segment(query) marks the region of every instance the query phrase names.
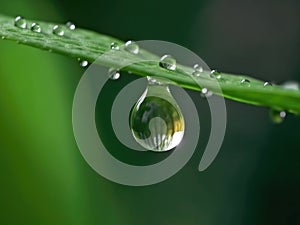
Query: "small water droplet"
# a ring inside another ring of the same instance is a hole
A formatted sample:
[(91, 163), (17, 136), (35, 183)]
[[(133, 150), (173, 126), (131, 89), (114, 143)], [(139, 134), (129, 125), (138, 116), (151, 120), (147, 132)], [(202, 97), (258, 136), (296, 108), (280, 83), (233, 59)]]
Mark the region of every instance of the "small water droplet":
[(216, 70), (212, 70), (210, 74), (211, 79), (212, 78), (219, 79), (221, 78), (220, 72), (219, 72)]
[(88, 62), (87, 60), (80, 60), (79, 58), (79, 63), (80, 67), (87, 67), (89, 63)]
[(212, 70), (211, 73), (212, 75), (216, 75), (220, 74), (220, 72), (216, 70)]
[(282, 110), (280, 111), (281, 110), (270, 109), (269, 113), (270, 117), (270, 119), (271, 119), (273, 123), (278, 123), (276, 124), (283, 122), (283, 120), (284, 120), (286, 116), (286, 112)]
[(1, 38), (3, 41), (6, 37), (5, 36), (1, 36)]
[(246, 79), (242, 79), (240, 82), (241, 84), (246, 86), (249, 87), (250, 85), (250, 80)]
[(129, 40), (131, 41), (127, 41), (125, 44), (125, 50), (133, 54), (138, 54), (139, 52), (139, 47), (137, 43), (136, 42)]
[(111, 49), (114, 50), (119, 50), (120, 49), (118, 44), (114, 42), (112, 42), (110, 46)]
[(300, 86), (298, 82), (294, 81), (288, 81), (284, 82), (281, 86), (285, 89), (294, 90), (299, 90), (300, 88)]
[(203, 72), (203, 67), (198, 64), (194, 64), (193, 69), (196, 71)]
[(75, 24), (70, 21), (69, 20), (66, 24), (67, 27), (71, 30), (75, 30), (76, 28)]
[(119, 70), (114, 68), (110, 68), (108, 71), (108, 75), (111, 80), (116, 80), (120, 78), (120, 74)]
[(38, 33), (41, 33), (41, 29), (40, 25), (36, 23), (32, 23), (31, 28), (30, 27), (31, 31)]
[[(162, 152), (170, 150), (179, 145), (183, 138), (185, 126), (184, 118), (180, 108), (174, 98), (171, 94), (168, 85), (157, 79), (147, 77), (149, 82), (145, 91), (137, 102), (133, 107), (130, 113), (129, 123), (135, 140), (145, 149), (157, 152)], [(156, 79), (156, 83), (152, 81)]]
[(53, 34), (60, 36), (64, 36), (64, 31), (63, 27), (58, 25), (54, 25), (53, 30)]
[(160, 67), (170, 70), (174, 71), (175, 69), (176, 71), (176, 60), (170, 55), (165, 55), (161, 57), (159, 64)]
[(212, 92), (206, 88), (202, 88), (201, 93), (201, 97), (207, 97), (205, 98), (212, 96), (213, 94), (213, 92)]
[(266, 82), (262, 85), (265, 87), (270, 86), (272, 86), (272, 83), (268, 82)]
[(26, 20), (22, 17), (20, 16), (18, 16), (15, 18), (14, 25), (19, 28), (26, 29), (27, 25), (27, 24)]
[(200, 76), (203, 71), (203, 67), (199, 66), (201, 65), (195, 64), (193, 67), (194, 71), (191, 73), (195, 76)]

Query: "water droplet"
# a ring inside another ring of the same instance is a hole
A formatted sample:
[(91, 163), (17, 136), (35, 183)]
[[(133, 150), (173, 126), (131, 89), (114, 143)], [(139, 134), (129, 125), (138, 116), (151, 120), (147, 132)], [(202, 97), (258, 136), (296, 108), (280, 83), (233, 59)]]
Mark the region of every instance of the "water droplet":
[(221, 78), (220, 72), (219, 72), (216, 70), (212, 70), (210, 74), (211, 79), (212, 78), (219, 79)]
[(64, 36), (64, 31), (63, 27), (58, 25), (54, 25), (53, 30), (53, 34), (60, 36)]
[(1, 38), (3, 41), (6, 37), (5, 36), (1, 36)]
[(20, 16), (18, 16), (15, 18), (14, 25), (19, 28), (26, 29), (27, 25), (27, 24), (26, 20), (22, 17)]
[(79, 59), (78, 58), (80, 67), (87, 67), (89, 63), (88, 62), (87, 60), (83, 60)]
[(137, 43), (136, 42), (129, 40), (131, 41), (127, 41), (125, 44), (125, 50), (133, 54), (138, 54), (139, 52), (139, 47)]
[(40, 25), (36, 23), (32, 23), (31, 28), (30, 27), (31, 31), (38, 33), (41, 33), (41, 29)]
[(240, 82), (241, 84), (246, 86), (249, 87), (250, 85), (250, 80), (246, 79), (242, 79)]
[(194, 64), (193, 69), (196, 71), (203, 72), (203, 67), (198, 64)]
[(146, 149), (152, 151), (161, 152), (170, 150), (179, 145), (183, 138), (185, 126), (184, 117), (176, 101), (171, 94), (167, 84), (159, 80), (148, 77), (148, 85), (145, 91), (137, 102), (133, 107), (131, 111), (129, 121), (133, 136), (138, 143)]
[(160, 67), (162, 67), (166, 69), (174, 71), (175, 69), (176, 71), (176, 61), (172, 56), (168, 55), (163, 55), (165, 56), (162, 56), (159, 63)]
[(76, 28), (75, 24), (69, 21), (66, 23), (66, 26), (71, 30), (75, 30)]
[(110, 46), (111, 49), (114, 50), (119, 50), (120, 49), (118, 44), (114, 42), (112, 42)]
[(271, 119), (273, 123), (278, 123), (276, 124), (283, 122), (283, 120), (284, 120), (286, 116), (286, 112), (282, 110), (280, 111), (281, 110), (270, 109), (269, 113), (270, 117), (270, 119)]
[(192, 74), (195, 76), (200, 76), (200, 75), (203, 71), (203, 67), (199, 66), (201, 65), (195, 64), (193, 67), (194, 70)]
[(262, 85), (265, 87), (270, 86), (272, 86), (272, 83), (268, 82), (266, 82)]
[(288, 81), (284, 82), (281, 86), (285, 89), (294, 90), (299, 90), (300, 88), (300, 86), (298, 82), (294, 81)]
[(108, 71), (108, 75), (111, 80), (116, 80), (120, 78), (120, 74), (119, 70), (114, 68), (110, 68)]
[(205, 98), (212, 96), (213, 94), (213, 92), (212, 92), (206, 88), (202, 88), (201, 93), (201, 97), (207, 97)]

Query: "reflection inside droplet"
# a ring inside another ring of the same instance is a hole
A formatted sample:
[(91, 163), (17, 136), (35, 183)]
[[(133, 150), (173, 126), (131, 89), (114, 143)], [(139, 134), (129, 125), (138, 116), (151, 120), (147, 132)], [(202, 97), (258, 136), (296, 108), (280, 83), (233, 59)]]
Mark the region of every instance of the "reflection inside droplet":
[(170, 70), (174, 70), (172, 71), (176, 70), (176, 60), (170, 55), (165, 55), (160, 58), (160, 62), (159, 63), (160, 67)]
[(149, 150), (160, 152), (170, 150), (180, 144), (183, 138), (185, 125), (183, 115), (176, 101), (171, 94), (168, 85), (157, 79), (149, 78), (148, 86), (143, 94), (136, 104), (132, 108), (129, 121), (133, 136), (140, 145)]

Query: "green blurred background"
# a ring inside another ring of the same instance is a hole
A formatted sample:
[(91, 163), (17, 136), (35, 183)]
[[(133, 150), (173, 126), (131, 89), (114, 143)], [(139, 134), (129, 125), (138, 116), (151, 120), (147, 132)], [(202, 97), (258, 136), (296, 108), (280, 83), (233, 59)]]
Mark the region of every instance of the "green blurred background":
[[(0, 224), (9, 224), (118, 225), (186, 224), (190, 225), (287, 224), (300, 224), (300, 163), (299, 142), (300, 119), (290, 114), (282, 124), (274, 125), (268, 120), (268, 109), (227, 101), (228, 122), (227, 131), (222, 149), (214, 162), (206, 171), (200, 173), (196, 170), (203, 152), (201, 144), (191, 160), (180, 172), (166, 181), (152, 186), (140, 187), (123, 186), (109, 181), (100, 176), (89, 167), (80, 154), (73, 137), (71, 115), (73, 95), (84, 70), (80, 68), (76, 60), (7, 41), (0, 41), (0, 179)], [(13, 0), (0, 2), (0, 12), (11, 16), (22, 15), (29, 18), (63, 23), (71, 19), (78, 26), (108, 34), (124, 40), (163, 40), (176, 43), (194, 51), (212, 68), (227, 72), (249, 74), (260, 79), (280, 82), (300, 79), (300, 1), (207, 0), (169, 1), (124, 1), (118, 0), (104, 1), (88, 0), (75, 2), (70, 0), (59, 1)], [(193, 92), (189, 92), (195, 101), (201, 116), (205, 117), (208, 112), (202, 105), (206, 103)], [(123, 158), (127, 150), (113, 153)], [(206, 140), (208, 133), (203, 132), (200, 140)], [(130, 82), (122, 77), (120, 85)], [(106, 95), (114, 95), (107, 88)], [(141, 160), (134, 156), (130, 161)]]

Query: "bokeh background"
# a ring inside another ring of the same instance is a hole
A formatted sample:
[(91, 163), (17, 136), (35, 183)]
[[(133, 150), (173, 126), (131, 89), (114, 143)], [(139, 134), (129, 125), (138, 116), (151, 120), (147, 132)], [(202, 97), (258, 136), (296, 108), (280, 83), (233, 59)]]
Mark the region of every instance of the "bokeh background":
[[(300, 119), (290, 114), (282, 124), (274, 125), (269, 120), (268, 109), (227, 101), (228, 122), (227, 131), (222, 149), (214, 162), (206, 171), (199, 173), (197, 169), (202, 153), (201, 144), (190, 162), (175, 176), (159, 184), (143, 187), (129, 187), (113, 183), (100, 176), (89, 167), (80, 154), (73, 137), (71, 115), (73, 95), (84, 69), (80, 68), (76, 60), (7, 41), (0, 41), (0, 224), (12, 224), (115, 225), (169, 225), (186, 224), (190, 225), (287, 224), (300, 224), (300, 161), (299, 144)], [(249, 74), (259, 79), (280, 82), (288, 80), (300, 81), (300, 2), (296, 0), (278, 1), (233, 0), (141, 1), (129, 1), (115, 0), (105, 1), (87, 0), (83, 1), (59, 0), (0, 1), (0, 12), (11, 16), (22, 15), (28, 18), (63, 23), (71, 19), (78, 26), (114, 36), (124, 40), (164, 40), (184, 46), (198, 54), (210, 67), (226, 72)], [(199, 115), (205, 116), (208, 112), (202, 105), (204, 101), (195, 92), (189, 92), (198, 107)], [(145, 156), (127, 155), (126, 150), (119, 152), (114, 148), (114, 155), (130, 159), (133, 164)], [(120, 86), (129, 82), (125, 77), (121, 77)], [(112, 88), (107, 88), (106, 96), (113, 96)], [(205, 131), (200, 139), (206, 140)], [(102, 103), (109, 104), (109, 97)]]

